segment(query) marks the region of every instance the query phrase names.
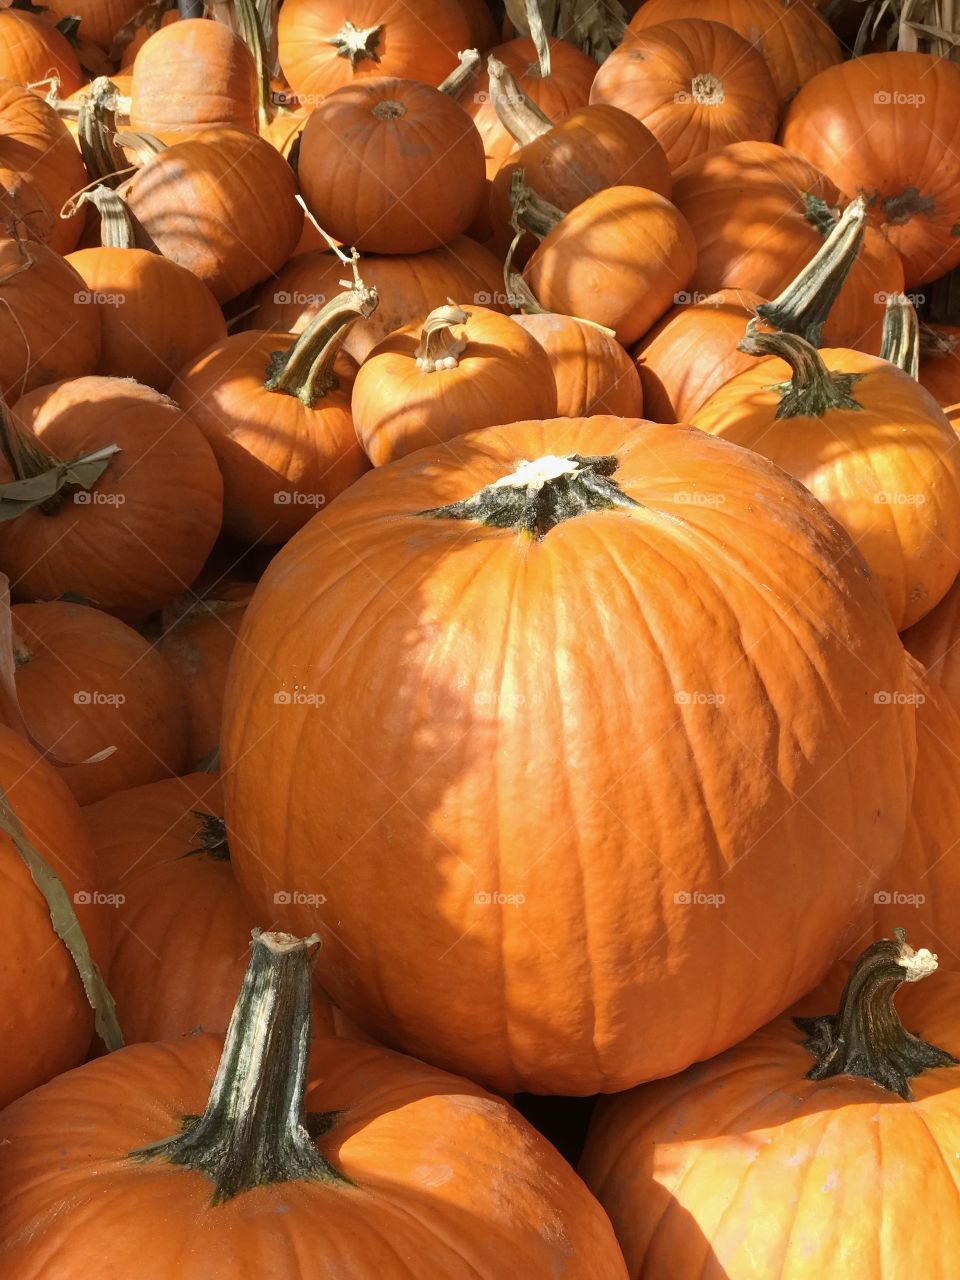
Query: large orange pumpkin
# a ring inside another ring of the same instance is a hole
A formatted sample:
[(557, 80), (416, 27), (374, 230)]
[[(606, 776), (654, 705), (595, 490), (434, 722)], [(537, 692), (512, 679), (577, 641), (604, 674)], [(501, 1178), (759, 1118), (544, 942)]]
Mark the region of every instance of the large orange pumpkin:
[(85, 39), (93, 42), (105, 51), (110, 51), (115, 37), (144, 7), (142, 0), (51, 0), (44, 6), (59, 20), (74, 17), (80, 20), (80, 35)]
[(323, 904), (287, 903), (278, 918), (288, 927), (324, 928), (319, 977), (343, 1009), (380, 1038), (509, 1090), (575, 1093), (617, 1090), (721, 1050), (808, 989), (844, 946), (844, 931), (900, 848), (913, 771), (914, 707), (895, 703), (878, 717), (875, 690), (904, 688), (906, 659), (879, 593), (846, 535), (806, 491), (765, 460), (689, 429), (600, 416), (484, 429), (372, 471), (310, 522), (270, 563), (246, 614), (228, 680), (223, 749), (227, 820), (236, 874), (262, 912), (294, 884), (325, 895)]
[(0, 77), (25, 86), (33, 84), (46, 86), (49, 80), (54, 80), (61, 95), (65, 97), (73, 93), (86, 82), (75, 52), (70, 43), (46, 16), (8, 7), (0, 9)]
[(557, 417), (585, 417), (600, 414), (636, 418), (644, 417), (643, 390), (635, 368), (623, 348), (609, 332), (596, 326), (554, 312), (514, 315), (512, 320), (526, 330), (544, 348), (552, 365), (557, 392)]

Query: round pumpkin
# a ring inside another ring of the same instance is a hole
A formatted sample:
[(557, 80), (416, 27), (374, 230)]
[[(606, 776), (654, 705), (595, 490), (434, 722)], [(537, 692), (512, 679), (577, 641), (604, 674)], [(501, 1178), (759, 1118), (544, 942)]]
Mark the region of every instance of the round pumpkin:
[(636, 370), (623, 348), (608, 332), (596, 326), (554, 312), (512, 316), (512, 320), (528, 332), (545, 350), (552, 366), (557, 392), (557, 417), (587, 417), (599, 414), (636, 418), (644, 417), (643, 390)]
[(0, 10), (0, 78), (13, 81), (23, 86), (36, 85), (46, 87), (51, 78), (55, 83), (59, 94), (66, 98), (86, 82), (74, 49), (47, 16), (7, 7)]
[(59, 21), (66, 18), (80, 18), (79, 34), (86, 40), (91, 41), (105, 51), (109, 52), (119, 31), (129, 23), (144, 6), (141, 0), (52, 0), (44, 6)]
[(954, 326), (930, 325), (923, 328), (920, 335), (920, 358), (918, 376), (919, 382), (937, 400), (956, 431), (960, 425), (960, 356), (957, 349), (960, 344), (960, 328)]
[(642, 122), (659, 141), (672, 170), (699, 154), (736, 142), (750, 139), (771, 140), (776, 134), (780, 111), (776, 88), (761, 55), (730, 27), (701, 19), (679, 19), (626, 34), (624, 41), (601, 66), (591, 90), (591, 102), (616, 106)]
[(618, 1090), (722, 1050), (809, 988), (845, 946), (844, 931), (900, 847), (913, 772), (914, 707), (898, 704), (878, 718), (874, 690), (904, 688), (906, 659), (881, 597), (847, 536), (807, 492), (763, 459), (687, 428), (598, 416), (484, 429), (372, 471), (308, 524), (270, 563), (246, 615), (228, 678), (223, 743), (226, 815), (236, 873), (261, 912), (289, 885), (308, 885), (324, 902), (285, 904), (277, 917), (285, 927), (324, 929), (318, 976), (338, 1005), (379, 1038), (498, 1087), (573, 1094)]

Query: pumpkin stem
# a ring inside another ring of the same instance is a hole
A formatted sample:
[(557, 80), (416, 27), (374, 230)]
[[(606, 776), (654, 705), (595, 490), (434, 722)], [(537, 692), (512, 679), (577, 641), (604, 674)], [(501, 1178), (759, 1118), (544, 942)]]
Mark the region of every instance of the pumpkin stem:
[(321, 1155), (309, 1133), (304, 1108), (310, 1052), (311, 993), (310, 967), (316, 935), (302, 940), (285, 933), (254, 931), (250, 961), (230, 1023), (220, 1061), (203, 1116), (185, 1118), (183, 1130), (176, 1136), (129, 1153), (131, 1158), (142, 1162), (162, 1160), (207, 1176), (213, 1187), (212, 1204), (221, 1204), (253, 1188), (302, 1179), (349, 1186), (349, 1180)]
[(378, 289), (365, 286), (357, 273), (354, 259), (354, 283), (350, 288), (347, 281), (340, 281), (346, 290), (332, 299), (323, 307), (299, 336), (294, 346), (287, 352), (275, 352), (271, 358), (264, 384), (265, 389), (295, 396), (308, 408), (313, 408), (318, 400), (340, 385), (332, 366), (350, 326), (358, 319), (371, 317), (379, 304)]
[(12, 418), (4, 401), (0, 396), (0, 451), (6, 459), (14, 476), (13, 480), (0, 485), (0, 521), (12, 520), (31, 508), (51, 517), (59, 511), (68, 494), (83, 490), (89, 491), (106, 469), (119, 447), (110, 445), (68, 461), (58, 461), (46, 452), (34, 435), (23, 430)]
[(760, 331), (755, 320), (750, 320), (745, 336), (737, 349), (753, 356), (776, 355), (790, 364), (792, 375), (791, 382), (779, 385), (781, 400), (775, 415), (777, 419), (797, 417), (818, 417), (831, 410), (841, 409), (860, 410), (863, 406), (852, 396), (852, 388), (862, 378), (862, 374), (829, 371), (815, 347), (798, 335), (784, 332), (768, 333)]
[(78, 142), (87, 171), (92, 179), (111, 187), (117, 187), (131, 168), (124, 153), (116, 142), (117, 113), (122, 104), (129, 108), (129, 100), (120, 98), (118, 87), (107, 77), (101, 76), (92, 82), (79, 107), (77, 121)]
[(226, 825), (224, 817), (192, 809), (193, 816), (199, 821), (195, 837), (197, 845), (182, 855), (186, 857), (199, 854), (206, 854), (216, 860), (230, 861), (230, 853)]
[(904, 929), (893, 929), (894, 938), (874, 942), (860, 955), (845, 985), (837, 1014), (794, 1019), (796, 1026), (808, 1036), (803, 1045), (817, 1058), (806, 1078), (819, 1080), (842, 1074), (866, 1078), (910, 1101), (914, 1098), (908, 1081), (928, 1068), (957, 1065), (958, 1060), (949, 1053), (912, 1035), (903, 1027), (892, 1000), (902, 983), (919, 981), (937, 969), (937, 956), (925, 949), (915, 951), (908, 945)]
[(887, 299), (883, 327), (880, 357), (894, 364), (915, 380), (918, 376), (920, 349), (920, 335), (919, 324), (914, 307), (904, 293), (890, 295)]
[[(271, 85), (265, 37), (257, 5), (251, 0), (232, 0), (230, 7), (232, 21), (228, 24), (248, 48), (255, 62), (258, 88), (258, 117), (261, 129), (267, 125), (271, 117)], [(213, 6), (213, 17), (217, 18), (219, 6)]]
[(820, 346), (823, 326), (857, 257), (864, 237), (867, 221), (867, 205), (862, 195), (848, 205), (827, 236), (819, 251), (775, 300), (758, 305), (757, 312), (774, 327), (799, 335), (815, 346)]
[(459, 66), (444, 79), (438, 87), (439, 91), (450, 97), (456, 98), (478, 69), (481, 61), (480, 52), (476, 49), (469, 49), (458, 53)]
[(533, 461), (523, 461), (516, 472), (496, 481), (469, 498), (442, 507), (419, 512), (420, 516), (436, 519), (470, 520), (495, 528), (513, 529), (538, 541), (560, 523), (589, 512), (619, 508), (636, 509), (642, 505), (621, 490), (613, 478), (620, 461), (613, 455), (588, 457), (572, 454), (565, 456), (548, 455)]
[(379, 64), (380, 56), (378, 50), (381, 33), (385, 27), (383, 23), (367, 28), (359, 28), (347, 19), (338, 33), (325, 42), (335, 48), (338, 56), (349, 59), (352, 70), (356, 70), (359, 63), (366, 58)]
[(565, 215), (563, 211), (541, 196), (525, 182), (525, 171), (519, 167), (511, 176), (510, 199), (513, 224), (542, 239), (560, 223)]
[(427, 373), (456, 368), (459, 362), (458, 358), (468, 345), (465, 338), (456, 338), (451, 330), (454, 325), (465, 325), (471, 314), (454, 303), (452, 299), (448, 299), (446, 305), (434, 309), (425, 319), (421, 332), (421, 341), (415, 352), (417, 367)]
[(100, 216), (100, 236), (102, 246), (127, 249), (138, 247), (137, 223), (124, 198), (116, 191), (102, 184), (90, 189), (85, 189), (72, 199), (71, 204), (77, 207), (85, 203), (93, 204)]
[(841, 211), (839, 206), (831, 206), (822, 198), (814, 195), (810, 192), (804, 192), (804, 198), (806, 218), (820, 233), (826, 239), (839, 221)]
[(702, 106), (715, 106), (722, 105), (725, 101), (725, 92), (723, 83), (719, 78), (708, 72), (704, 72), (694, 76), (691, 81), (691, 95), (695, 103)]
[(553, 127), (553, 122), (524, 92), (508, 67), (492, 53), (487, 60), (490, 97), (499, 120), (519, 146), (524, 146), (541, 136)]

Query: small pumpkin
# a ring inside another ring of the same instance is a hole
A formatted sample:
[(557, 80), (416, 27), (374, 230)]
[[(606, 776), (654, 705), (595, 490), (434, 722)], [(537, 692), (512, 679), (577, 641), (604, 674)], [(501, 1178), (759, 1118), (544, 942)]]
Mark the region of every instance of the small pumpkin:
[(53, 80), (62, 96), (69, 96), (86, 82), (75, 52), (70, 43), (46, 16), (10, 7), (0, 8), (0, 79), (10, 80), (23, 86), (38, 85)]
[(545, 350), (552, 366), (557, 390), (557, 417), (586, 417), (601, 414), (633, 418), (644, 417), (643, 389), (636, 369), (624, 349), (608, 331), (598, 326), (556, 313), (515, 314), (511, 319), (529, 333)]

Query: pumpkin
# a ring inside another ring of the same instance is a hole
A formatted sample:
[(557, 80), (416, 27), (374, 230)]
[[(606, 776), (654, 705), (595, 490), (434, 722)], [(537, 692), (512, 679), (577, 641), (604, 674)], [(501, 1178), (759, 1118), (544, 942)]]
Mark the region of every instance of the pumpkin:
[(98, 309), (90, 305), (82, 277), (61, 257), (42, 243), (0, 237), (0, 393), (11, 398), (55, 380), (91, 372), (97, 365), (101, 343), (101, 327)]
[(924, 666), (928, 675), (943, 691), (955, 710), (960, 715), (960, 582), (954, 582), (939, 603), (916, 624), (904, 632), (902, 639), (906, 647)]
[(647, 0), (630, 21), (627, 38), (632, 33), (641, 34), (650, 27), (682, 19), (706, 20), (730, 27), (759, 52), (765, 61), (782, 105), (790, 101), (799, 88), (824, 69), (840, 62), (842, 52), (838, 39), (824, 19), (802, 0)]
[(142, 0), (51, 0), (45, 6), (57, 21), (67, 18), (78, 18), (80, 23), (79, 32), (84, 39), (91, 41), (105, 51), (110, 51), (115, 37), (143, 8)]
[[(0, 1063), (0, 1101), (3, 1105), (83, 1061), (93, 1033), (94, 1016), (72, 955), (54, 930), (48, 904), (5, 828), (0, 835), (0, 979), (1, 986), (0, 1019), (4, 1048)], [(31, 845), (61, 880), (96, 964), (104, 965), (109, 935), (108, 905), (93, 896), (97, 886), (93, 851), (85, 834), (79, 809), (64, 783), (30, 745), (9, 728), (0, 725), (0, 804), (6, 824), (11, 810)]]
[(743, 349), (764, 358), (717, 390), (692, 417), (693, 426), (764, 454), (807, 486), (851, 535), (880, 586), (898, 630), (911, 626), (939, 602), (960, 571), (960, 460), (956, 456), (956, 436), (933, 398), (902, 370), (886, 360), (844, 348), (817, 351), (797, 335), (760, 333), (752, 320)]
[(223, 738), (226, 817), (237, 878), (262, 913), (292, 884), (326, 895), (322, 904), (286, 903), (276, 916), (284, 927), (324, 928), (318, 975), (334, 1001), (379, 1039), (509, 1091), (595, 1093), (675, 1071), (736, 1041), (810, 987), (844, 947), (844, 931), (901, 844), (915, 752), (914, 707), (897, 703), (878, 717), (874, 690), (904, 688), (906, 658), (881, 598), (847, 536), (808, 493), (765, 460), (691, 429), (597, 416), (486, 428), (373, 470), (322, 512), (271, 560), (246, 614), (228, 677)]
[(376, 467), (429, 444), (442, 443), (456, 435), (522, 417), (555, 417), (557, 408), (557, 389), (551, 362), (541, 345), (508, 317), (483, 308), (465, 309), (449, 304), (432, 311), (423, 321), (395, 332), (374, 348), (359, 370), (353, 389), (351, 408), (356, 430), (365, 452)]
[[(773, 300), (820, 249), (837, 222), (841, 200), (837, 187), (808, 163), (772, 143), (742, 141), (691, 160), (676, 172), (672, 200), (687, 220), (696, 239), (698, 256), (689, 291), (706, 295), (727, 289), (741, 289)], [(886, 298), (903, 289), (903, 268), (895, 251), (877, 231), (870, 227), (825, 325), (824, 342), (831, 346), (851, 346), (876, 354), (880, 347)]]
[[(269, 1214), (272, 1280), (321, 1280), (338, 1271), (343, 1280), (405, 1280), (415, 1272), (439, 1280), (495, 1280), (508, 1267), (530, 1277), (562, 1273), (567, 1280), (627, 1280), (624, 1265), (607, 1219), (565, 1160), (510, 1106), (472, 1083), (376, 1046), (324, 1035), (310, 1042), (310, 943), (279, 933), (258, 933), (226, 1038), (201, 1034), (166, 1043), (137, 1045), (89, 1064), (6, 1111), (0, 1120), (0, 1269), (27, 1280), (74, 1277), (103, 1235), (103, 1169), (129, 1209), (131, 1193), (144, 1199), (111, 1237), (111, 1265), (147, 1280), (224, 1280), (253, 1268)], [(148, 1207), (162, 1200), (166, 1230), (159, 1241)], [(64, 1131), (52, 1134), (49, 1120), (62, 1113), (72, 1118)], [(184, 1253), (184, 1240), (196, 1231), (196, 1244)]]
[(10, 80), (24, 86), (45, 83), (53, 79), (61, 95), (67, 96), (77, 90), (86, 82), (75, 52), (69, 42), (45, 16), (7, 7), (0, 10), (0, 79)]
[(559, 219), (552, 213), (553, 228), (547, 232), (524, 269), (522, 276), (543, 308), (590, 320), (614, 330), (619, 341), (626, 346), (640, 338), (687, 287), (696, 267), (696, 243), (687, 221), (672, 203), (655, 192), (636, 186), (612, 186), (590, 197)]
[[(960, 1099), (955, 1054), (960, 1053), (956, 1011), (960, 978), (946, 972), (918, 982), (936, 968), (937, 958), (924, 948), (914, 951), (902, 936), (869, 946), (850, 975), (835, 1015), (823, 1016), (824, 1007), (836, 1007), (834, 986), (803, 1001), (804, 1017), (783, 1016), (725, 1054), (675, 1077), (599, 1103), (580, 1170), (610, 1215), (626, 1257), (629, 1275), (653, 1280), (723, 1274), (733, 1280), (813, 1275), (829, 1280), (890, 1280), (905, 1274), (899, 1245), (909, 1239), (910, 1265), (934, 1275), (946, 1274), (942, 1261), (960, 1249), (960, 1225), (953, 1177)], [(923, 1186), (922, 1204), (905, 1188)], [(936, 1220), (936, 1234), (917, 1227)], [(892, 995), (905, 984), (896, 1009)]]
[(243, 130), (222, 126), (199, 130), (151, 158), (121, 189), (132, 212), (162, 255), (187, 268), (202, 280), (220, 302), (226, 302), (267, 278), (287, 261), (300, 235), (304, 212), (297, 201), (295, 180), (289, 165), (270, 143)]
[[(369, 317), (358, 319), (345, 336), (344, 349), (360, 363), (386, 335), (421, 317), (451, 296), (500, 310), (507, 310), (501, 265), (491, 253), (463, 235), (440, 248), (417, 255), (364, 255), (363, 276), (370, 287), (377, 289), (381, 304)], [(256, 329), (301, 332), (340, 288), (339, 282), (344, 273), (342, 260), (333, 254), (310, 252), (290, 261), (274, 280), (263, 285), (256, 296), (258, 304), (250, 319)]]
[(283, 334), (254, 331), (231, 335), (182, 370), (172, 385), (171, 394), (203, 431), (216, 457), (224, 480), (224, 529), (243, 542), (279, 543), (287, 540), (327, 502), (356, 480), (369, 466), (357, 438), (350, 406), (351, 387), (335, 367), (343, 328), (377, 307), (378, 295), (360, 282), (330, 301), (299, 338)]
[(483, 54), (499, 41), (498, 30), (492, 14), (485, 0), (458, 0), (459, 5), (467, 17), (470, 26), (469, 47)]
[(779, 103), (776, 89), (761, 55), (730, 27), (697, 19), (677, 19), (631, 33), (603, 64), (591, 88), (591, 102), (611, 105), (630, 113), (653, 133), (663, 149), (672, 170), (695, 156), (741, 140), (773, 140), (779, 120)]
[[(195, 425), (170, 399), (127, 379), (85, 377), (50, 385), (28, 394), (15, 404), (12, 421), (3, 422), (4, 455), (15, 459), (14, 469), (4, 460), (0, 474), (4, 481), (29, 479), (57, 468), (51, 497), (0, 524), (0, 564), (10, 577), (15, 599), (48, 601), (68, 593), (130, 621), (139, 621), (183, 592), (198, 575), (221, 527), (223, 483), (212, 451)], [(69, 465), (94, 453), (99, 459), (100, 475), (79, 487)]]
[(919, 381), (933, 396), (941, 406), (956, 430), (960, 424), (960, 358), (957, 354), (957, 347), (960, 342), (960, 328), (943, 325), (926, 325), (921, 329), (920, 340)]
[(557, 417), (586, 417), (598, 414), (636, 418), (644, 417), (643, 391), (637, 372), (625, 351), (609, 332), (595, 325), (553, 312), (513, 316), (512, 320), (528, 332), (546, 351), (553, 370), (557, 392)]
[(471, 21), (457, 0), (418, 0), (415, 9), (403, 0), (284, 0), (277, 27), (280, 67), (298, 99), (313, 108), (336, 90), (367, 77), (393, 77), (416, 80), (437, 87), (457, 65), (457, 51), (471, 47)]
[[(82, 229), (83, 217), (60, 218), (60, 210), (68, 199), (88, 181), (83, 162), (69, 133), (54, 108), (37, 95), (10, 80), (2, 80), (0, 84), (0, 185), (9, 189), (24, 185), (28, 188), (26, 224), (32, 236), (45, 242), (58, 253), (65, 254), (75, 247)], [(6, 234), (16, 234), (8, 222)]]
[(241, 38), (221, 22), (196, 17), (160, 27), (140, 48), (133, 65), (129, 115), (132, 129), (153, 132), (189, 130), (223, 123), (256, 132), (258, 125), (258, 80), (253, 54)]
[(297, 171), (306, 205), (323, 228), (335, 238), (358, 249), (380, 253), (413, 253), (438, 247), (465, 231), (475, 216), (485, 191), (482, 142), (467, 113), (449, 96), (416, 81), (377, 76), (336, 90), (311, 112), (301, 136)]
[(124, 46), (120, 56), (120, 64), (121, 71), (131, 68), (140, 49), (155, 31), (180, 20), (180, 15), (178, 7), (164, 11), (158, 23), (155, 17), (150, 23), (137, 26), (131, 38)]
[(897, 52), (861, 56), (820, 73), (794, 100), (783, 124), (783, 145), (809, 160), (850, 197), (863, 193), (868, 198), (876, 222), (903, 260), (907, 288), (913, 288), (939, 277), (960, 263), (960, 239), (955, 232), (960, 219), (960, 159), (942, 139), (960, 110), (960, 66), (929, 54)]
[(189, 730), (186, 760), (195, 766), (210, 756), (219, 746), (223, 698), (227, 668), (235, 644), (236, 634), (253, 590), (253, 583), (239, 582), (219, 584), (210, 592), (198, 598), (191, 592), (180, 602), (175, 602), (165, 610), (163, 632), (155, 647), (179, 677), (186, 698)]

